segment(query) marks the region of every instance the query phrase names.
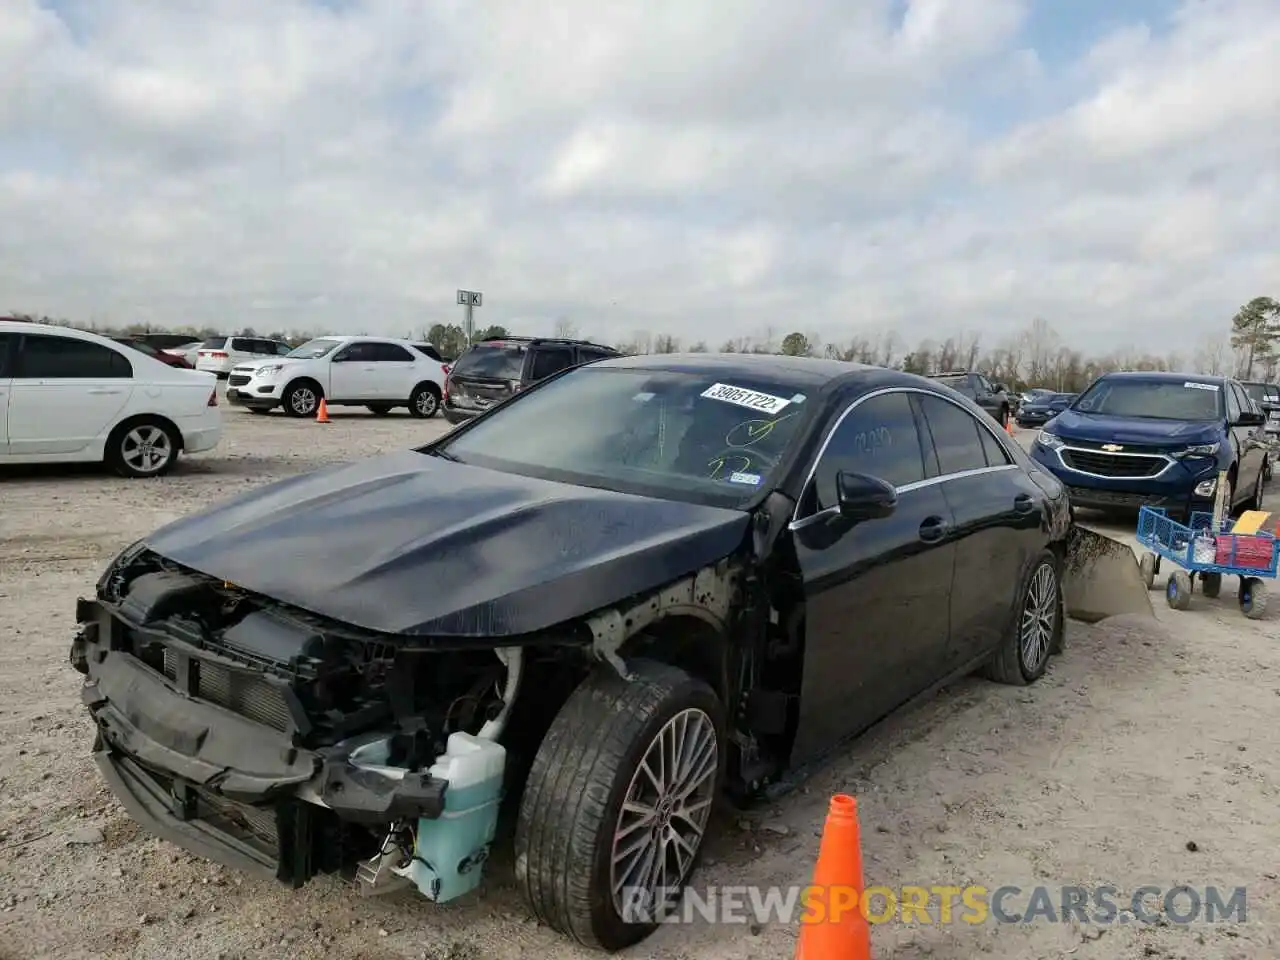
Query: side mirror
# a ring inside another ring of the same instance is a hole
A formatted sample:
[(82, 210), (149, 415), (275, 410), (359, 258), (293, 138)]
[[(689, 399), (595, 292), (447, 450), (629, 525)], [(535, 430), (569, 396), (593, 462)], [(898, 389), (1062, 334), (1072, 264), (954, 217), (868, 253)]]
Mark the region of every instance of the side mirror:
[(897, 492), (893, 486), (878, 478), (853, 472), (840, 471), (836, 478), (837, 504), (840, 516), (845, 520), (857, 522), (888, 517), (896, 510)]
[(1264, 414), (1251, 411), (1243, 411), (1239, 416), (1233, 425), (1242, 427), (1251, 426), (1260, 426), (1265, 424), (1267, 418)]

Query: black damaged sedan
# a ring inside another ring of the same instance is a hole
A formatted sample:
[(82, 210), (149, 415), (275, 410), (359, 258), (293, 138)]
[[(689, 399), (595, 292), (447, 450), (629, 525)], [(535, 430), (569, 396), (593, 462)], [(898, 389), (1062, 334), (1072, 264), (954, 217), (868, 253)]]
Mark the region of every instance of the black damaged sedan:
[(535, 915), (584, 944), (614, 950), (642, 939), (689, 879), (718, 795), (745, 800), (776, 787), (892, 711), (975, 669), (1011, 685), (1035, 682), (1063, 641), (1062, 565), (1070, 513), (1062, 485), (1032, 462), (973, 402), (937, 382), (896, 371), (820, 359), (703, 354), (614, 358), (561, 372), (433, 443), (278, 482), (167, 526), (117, 556), (79, 610), (71, 663), (86, 676), (82, 697), (97, 726), (96, 761), (117, 797), (144, 829), (204, 857), (299, 886), (318, 873), (341, 872), (371, 892), (410, 887), (439, 902), (475, 889), (507, 809), (512, 811), (517, 878)]

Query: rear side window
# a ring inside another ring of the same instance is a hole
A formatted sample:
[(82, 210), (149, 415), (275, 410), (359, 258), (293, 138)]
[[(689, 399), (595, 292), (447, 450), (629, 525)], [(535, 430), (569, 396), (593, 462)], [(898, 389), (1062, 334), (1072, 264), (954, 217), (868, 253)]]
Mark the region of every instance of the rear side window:
[(572, 348), (564, 347), (541, 347), (534, 350), (530, 373), (530, 380), (537, 381), (550, 376), (566, 368), (574, 365), (574, 354)]
[(481, 344), (473, 347), (462, 355), (453, 367), (452, 373), (454, 377), (471, 377), (507, 380), (518, 380), (522, 378), (526, 350), (520, 347), (508, 344)]
[(937, 397), (921, 395), (919, 402), (927, 423), (937, 461), (938, 475), (943, 476), (970, 470), (982, 469), (988, 467), (988, 457), (980, 435), (982, 428), (972, 415), (955, 404)]
[(17, 336), (0, 334), (0, 378), (8, 377), (12, 375), (11, 357), (17, 342)]
[(375, 343), (370, 345), (372, 352), (372, 360), (379, 362), (413, 362), (414, 358), (410, 352), (397, 344), (385, 343)]
[(200, 344), (200, 349), (217, 350), (225, 348), (227, 343), (227, 337), (212, 337), (207, 339)]
[(41, 336), (25, 336), (22, 346), (19, 363), (19, 376), (26, 379), (131, 378), (133, 371), (131, 363), (122, 353), (96, 343), (67, 337)]
[(441, 354), (437, 351), (435, 347), (429, 344), (414, 344), (414, 349), (425, 355), (431, 359), (440, 362), (444, 362)]
[(615, 356), (614, 352), (606, 349), (598, 348), (580, 347), (578, 351), (581, 363), (589, 363), (597, 360), (609, 358)]
[(1012, 462), (1006, 450), (1003, 446), (988, 429), (980, 428), (978, 432), (986, 458), (987, 466), (1005, 466)]

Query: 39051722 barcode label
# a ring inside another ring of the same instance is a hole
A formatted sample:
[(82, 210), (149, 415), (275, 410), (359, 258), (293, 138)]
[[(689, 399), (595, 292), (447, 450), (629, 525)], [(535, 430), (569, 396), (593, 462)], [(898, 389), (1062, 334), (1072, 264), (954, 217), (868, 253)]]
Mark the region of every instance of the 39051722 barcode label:
[(771, 414), (777, 413), (792, 402), (787, 399), (756, 391), (723, 383), (715, 383), (701, 394), (702, 397), (735, 404), (750, 409)]

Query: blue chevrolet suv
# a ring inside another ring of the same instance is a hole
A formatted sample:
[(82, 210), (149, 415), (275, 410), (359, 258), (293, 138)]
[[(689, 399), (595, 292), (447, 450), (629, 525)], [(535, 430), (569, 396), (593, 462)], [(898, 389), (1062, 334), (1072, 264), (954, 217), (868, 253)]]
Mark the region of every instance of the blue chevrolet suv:
[(1093, 382), (1071, 405), (1045, 424), (1032, 447), (1032, 458), (1055, 474), (1068, 488), (1073, 506), (1135, 508), (1144, 504), (1166, 508), (1172, 515), (1185, 516), (1190, 510), (1212, 510), (1218, 474), (1227, 471), (1232, 509), (1261, 507), (1269, 454), (1264, 432), (1265, 416), (1239, 383), (1229, 378), (1152, 372), (1107, 373)]

